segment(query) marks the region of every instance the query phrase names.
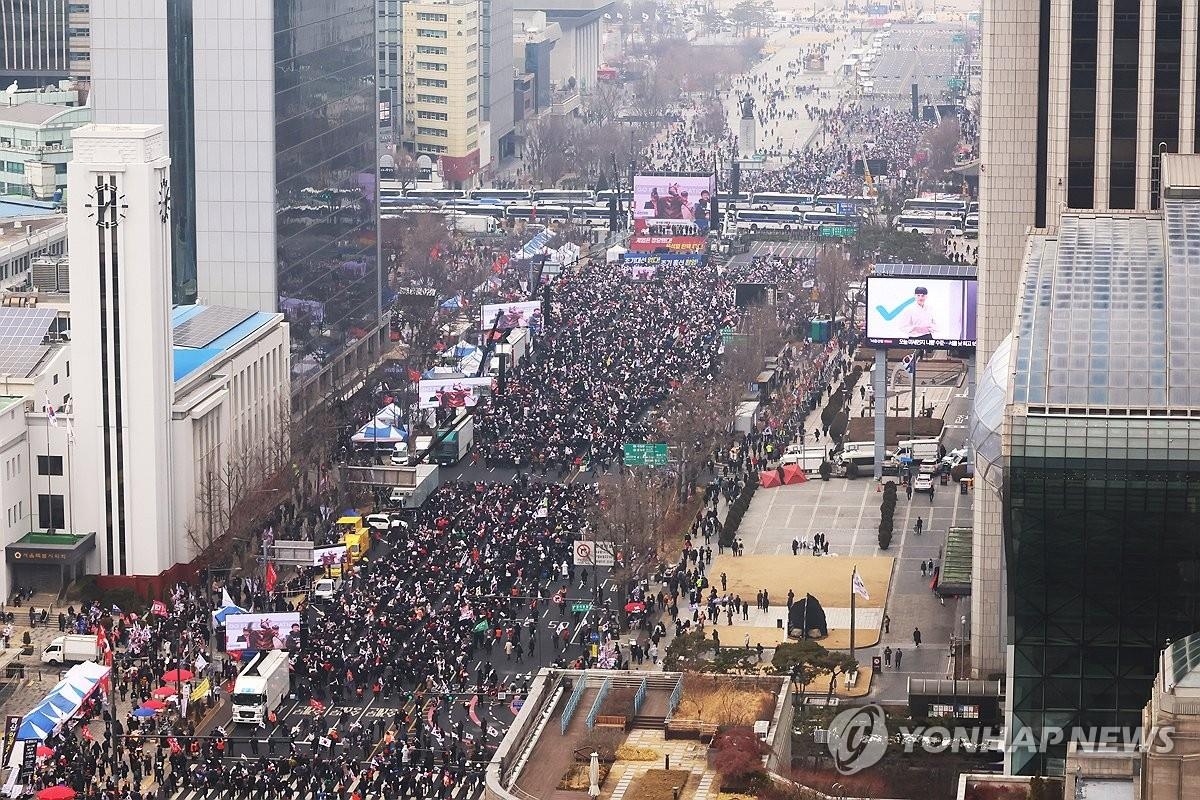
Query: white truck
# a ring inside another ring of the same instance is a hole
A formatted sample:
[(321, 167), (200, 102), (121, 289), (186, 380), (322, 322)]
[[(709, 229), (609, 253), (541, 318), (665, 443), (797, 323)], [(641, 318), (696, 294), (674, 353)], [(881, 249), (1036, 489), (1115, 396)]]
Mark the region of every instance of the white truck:
[(899, 440), (895, 458), (898, 460), (906, 456), (911, 458), (915, 461), (926, 463), (937, 462), (941, 457), (941, 441), (936, 439)]
[(821, 446), (807, 446), (800, 444), (794, 444), (787, 447), (780, 461), (780, 466), (797, 465), (807, 472), (816, 472), (820, 469), (820, 465), (827, 459), (826, 450)]
[(265, 722), (270, 712), (278, 708), (288, 693), (290, 686), (288, 653), (281, 649), (259, 652), (236, 678), (232, 695), (233, 723), (256, 725)]
[(92, 634), (82, 635), (70, 634), (56, 637), (45, 647), (41, 655), (41, 662), (50, 664), (78, 663), (87, 661), (102, 662), (96, 635)]
[(419, 464), (412, 468), (416, 472), (413, 486), (397, 486), (392, 489), (388, 499), (392, 506), (407, 509), (415, 509), (421, 507), (430, 494), (434, 493), (440, 484), (439, 469), (436, 465), (428, 464)]

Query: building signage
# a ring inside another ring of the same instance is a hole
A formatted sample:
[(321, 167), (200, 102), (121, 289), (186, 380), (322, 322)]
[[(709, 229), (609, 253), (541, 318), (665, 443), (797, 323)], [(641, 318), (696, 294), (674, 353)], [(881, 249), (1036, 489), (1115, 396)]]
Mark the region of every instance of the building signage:
[(13, 562), (30, 563), (65, 563), (70, 562), (75, 554), (75, 550), (43, 550), (26, 547), (8, 546), (7, 551), (9, 560)]

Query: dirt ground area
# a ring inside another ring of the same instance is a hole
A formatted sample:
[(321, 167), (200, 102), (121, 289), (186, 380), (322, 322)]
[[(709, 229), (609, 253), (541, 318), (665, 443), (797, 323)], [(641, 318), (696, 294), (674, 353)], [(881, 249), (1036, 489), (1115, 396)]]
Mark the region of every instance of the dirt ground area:
[(848, 607), (850, 602), (851, 573), (856, 566), (870, 597), (869, 601), (858, 596), (856, 602), (857, 608), (883, 608), (887, 596), (892, 573), (893, 559), (889, 557), (858, 557), (854, 559), (826, 556), (818, 557), (808, 556), (750, 555), (739, 557), (722, 555), (715, 558), (708, 573), (710, 581), (720, 590), (719, 575), (723, 572), (727, 573), (729, 594), (738, 594), (752, 603), (751, 617), (754, 613), (753, 602), (757, 591), (766, 588), (771, 605), (785, 605), (788, 589), (794, 590), (796, 598), (802, 598), (806, 592), (815, 596), (825, 608)]
[(627, 793), (631, 797), (640, 800), (673, 800), (673, 787), (683, 787), (681, 798), (691, 797), (694, 792), (688, 791), (687, 782), (691, 774), (687, 771), (675, 770), (652, 769), (647, 771), (634, 780)]

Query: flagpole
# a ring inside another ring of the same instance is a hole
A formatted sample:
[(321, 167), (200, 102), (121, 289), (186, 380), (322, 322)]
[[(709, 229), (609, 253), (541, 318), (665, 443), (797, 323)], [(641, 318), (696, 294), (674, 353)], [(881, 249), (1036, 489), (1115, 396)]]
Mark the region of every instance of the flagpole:
[(853, 660), (855, 651), (855, 629), (856, 593), (854, 585), (854, 581), (857, 567), (855, 565), (852, 570), (851, 585), (850, 608), (850, 655)]

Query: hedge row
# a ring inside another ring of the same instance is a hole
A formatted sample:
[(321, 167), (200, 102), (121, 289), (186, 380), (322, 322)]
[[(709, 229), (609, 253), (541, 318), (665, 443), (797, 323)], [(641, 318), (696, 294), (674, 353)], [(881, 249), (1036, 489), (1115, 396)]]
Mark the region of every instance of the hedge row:
[(758, 486), (758, 476), (756, 472), (751, 472), (747, 479), (747, 484), (737, 498), (731, 504), (721, 530), (720, 541), (723, 546), (732, 546), (743, 517)]
[(880, 549), (885, 550), (889, 549), (892, 539), (894, 527), (894, 515), (897, 503), (897, 485), (893, 482), (889, 482), (884, 485), (883, 497), (881, 503), (881, 519), (878, 529), (878, 541)]

